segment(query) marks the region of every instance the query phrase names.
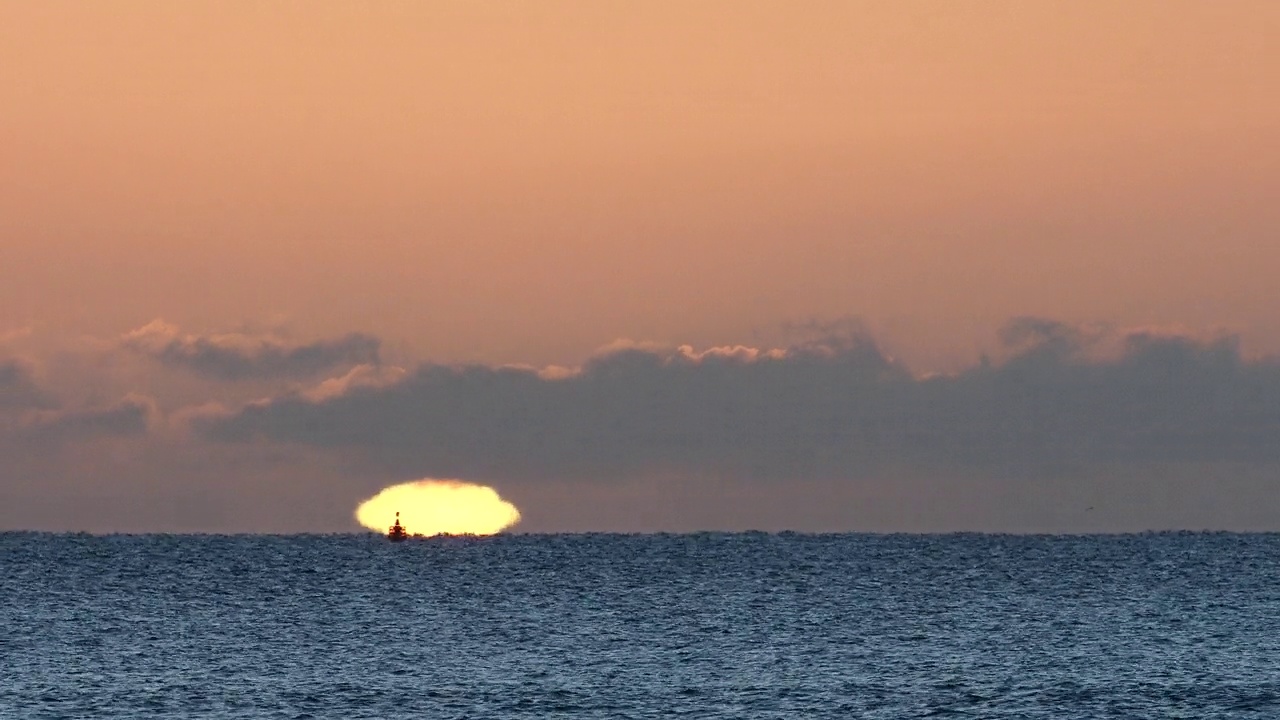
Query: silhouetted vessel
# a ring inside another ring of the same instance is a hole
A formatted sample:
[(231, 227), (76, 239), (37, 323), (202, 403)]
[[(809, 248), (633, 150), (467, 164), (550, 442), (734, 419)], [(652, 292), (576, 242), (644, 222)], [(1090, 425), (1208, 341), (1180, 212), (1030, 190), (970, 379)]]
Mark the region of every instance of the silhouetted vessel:
[(387, 540), (394, 542), (399, 542), (407, 539), (409, 535), (405, 527), (400, 524), (399, 513), (397, 511), (394, 525), (390, 527), (387, 533)]

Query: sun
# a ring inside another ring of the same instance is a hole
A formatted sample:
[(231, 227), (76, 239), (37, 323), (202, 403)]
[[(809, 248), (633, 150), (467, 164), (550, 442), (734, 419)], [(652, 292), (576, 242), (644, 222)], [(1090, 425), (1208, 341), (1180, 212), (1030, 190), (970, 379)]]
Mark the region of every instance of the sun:
[(355, 518), (363, 527), (380, 532), (386, 531), (399, 512), (401, 521), (410, 533), (425, 535), (453, 534), (492, 535), (512, 526), (520, 520), (520, 511), (511, 503), (503, 499), (493, 488), (460, 480), (426, 478), (387, 487), (355, 508)]

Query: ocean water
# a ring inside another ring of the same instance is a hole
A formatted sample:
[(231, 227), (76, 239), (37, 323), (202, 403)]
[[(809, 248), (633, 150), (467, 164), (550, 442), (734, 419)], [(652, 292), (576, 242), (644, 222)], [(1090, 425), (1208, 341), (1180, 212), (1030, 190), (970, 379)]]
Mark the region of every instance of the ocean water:
[(0, 533), (0, 718), (673, 718), (1280, 718), (1280, 535), (1162, 534), (1090, 537), (740, 534), (504, 536), (389, 543), (375, 536), (103, 536)]

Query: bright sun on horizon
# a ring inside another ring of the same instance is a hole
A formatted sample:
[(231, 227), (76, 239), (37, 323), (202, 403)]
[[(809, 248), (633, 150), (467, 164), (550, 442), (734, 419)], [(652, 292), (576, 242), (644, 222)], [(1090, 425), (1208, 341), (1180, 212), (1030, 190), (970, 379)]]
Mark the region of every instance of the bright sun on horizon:
[(521, 516), (515, 505), (504, 499), (493, 488), (460, 480), (427, 478), (388, 487), (361, 503), (354, 512), (357, 520), (364, 528), (383, 533), (395, 522), (397, 512), (408, 533), (426, 535), (452, 534), (492, 535), (516, 524)]

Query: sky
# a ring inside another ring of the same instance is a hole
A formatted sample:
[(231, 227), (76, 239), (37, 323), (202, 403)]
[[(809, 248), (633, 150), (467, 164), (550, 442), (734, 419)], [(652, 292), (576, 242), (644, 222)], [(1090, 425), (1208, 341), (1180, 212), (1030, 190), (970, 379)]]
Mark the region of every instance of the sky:
[(814, 2), (242, 2), (0, 3), (0, 530), (355, 532), (354, 506), (388, 485), (429, 476), (489, 484), (518, 506), (526, 532), (735, 530), (1088, 532), (1180, 528), (1280, 530), (1280, 203), (1280, 6), (1268, 1)]

